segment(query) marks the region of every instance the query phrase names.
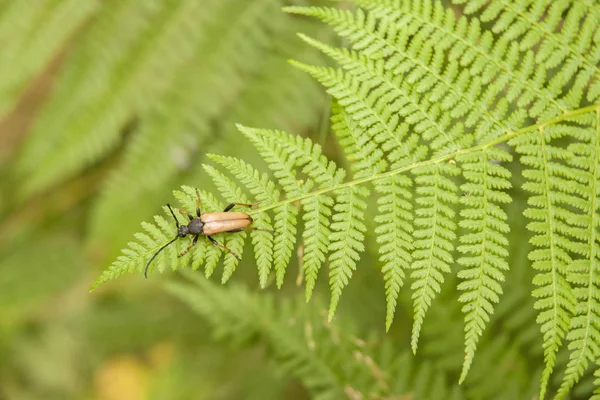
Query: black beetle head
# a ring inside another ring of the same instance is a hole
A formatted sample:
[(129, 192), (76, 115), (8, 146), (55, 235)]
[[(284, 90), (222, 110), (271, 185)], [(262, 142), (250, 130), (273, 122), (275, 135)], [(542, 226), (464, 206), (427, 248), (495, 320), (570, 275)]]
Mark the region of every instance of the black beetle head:
[(177, 232), (178, 237), (185, 237), (189, 232), (188, 228), (186, 225), (182, 225), (178, 227), (178, 234)]

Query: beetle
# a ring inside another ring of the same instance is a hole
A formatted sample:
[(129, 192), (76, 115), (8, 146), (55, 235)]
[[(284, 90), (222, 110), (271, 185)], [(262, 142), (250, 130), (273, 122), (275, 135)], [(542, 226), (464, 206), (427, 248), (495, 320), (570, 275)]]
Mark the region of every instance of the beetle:
[(247, 213), (230, 211), (235, 205), (251, 208), (260, 203), (241, 203), (235, 202), (228, 205), (223, 212), (217, 212), (201, 213), (201, 203), (199, 191), (196, 189), (197, 200), (196, 211), (196, 217), (184, 210), (179, 209), (180, 212), (188, 217), (189, 221), (188, 225), (181, 225), (176, 217), (169, 203), (167, 205), (175, 221), (177, 229), (177, 236), (159, 249), (151, 258), (146, 265), (143, 275), (147, 278), (149, 266), (159, 253), (178, 239), (188, 236), (193, 236), (192, 243), (182, 252), (178, 255), (181, 257), (188, 253), (197, 243), (200, 235), (206, 236), (211, 243), (229, 253), (241, 261), (241, 259), (236, 253), (220, 243), (210, 236), (220, 233), (230, 233), (251, 230), (274, 232), (275, 231), (259, 228), (251, 227), (253, 220)]

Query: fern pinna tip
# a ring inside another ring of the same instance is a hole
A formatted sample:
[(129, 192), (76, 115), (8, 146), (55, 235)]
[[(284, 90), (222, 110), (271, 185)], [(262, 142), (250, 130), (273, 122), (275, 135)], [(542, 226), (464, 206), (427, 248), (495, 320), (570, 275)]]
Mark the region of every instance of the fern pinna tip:
[(286, 13), (292, 14), (303, 15), (307, 15), (307, 11), (308, 7), (294, 6), (284, 6), (286, 7), (282, 7), (282, 11)]

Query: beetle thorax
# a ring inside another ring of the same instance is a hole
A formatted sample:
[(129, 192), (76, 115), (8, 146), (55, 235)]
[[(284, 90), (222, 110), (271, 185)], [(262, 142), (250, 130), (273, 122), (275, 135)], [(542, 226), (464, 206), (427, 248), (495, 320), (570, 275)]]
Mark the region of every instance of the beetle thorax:
[(193, 218), (195, 219), (191, 220), (189, 224), (187, 225), (188, 233), (194, 235), (202, 234), (203, 232), (203, 227), (204, 223), (198, 218)]

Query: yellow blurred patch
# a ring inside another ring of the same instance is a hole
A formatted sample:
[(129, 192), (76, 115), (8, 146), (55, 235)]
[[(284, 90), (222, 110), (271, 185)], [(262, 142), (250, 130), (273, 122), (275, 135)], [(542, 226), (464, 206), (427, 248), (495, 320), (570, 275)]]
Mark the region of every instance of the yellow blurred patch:
[(147, 398), (146, 393), (148, 372), (148, 368), (141, 362), (132, 356), (125, 355), (115, 357), (107, 361), (96, 373), (94, 379), (94, 385), (98, 400), (144, 400)]

